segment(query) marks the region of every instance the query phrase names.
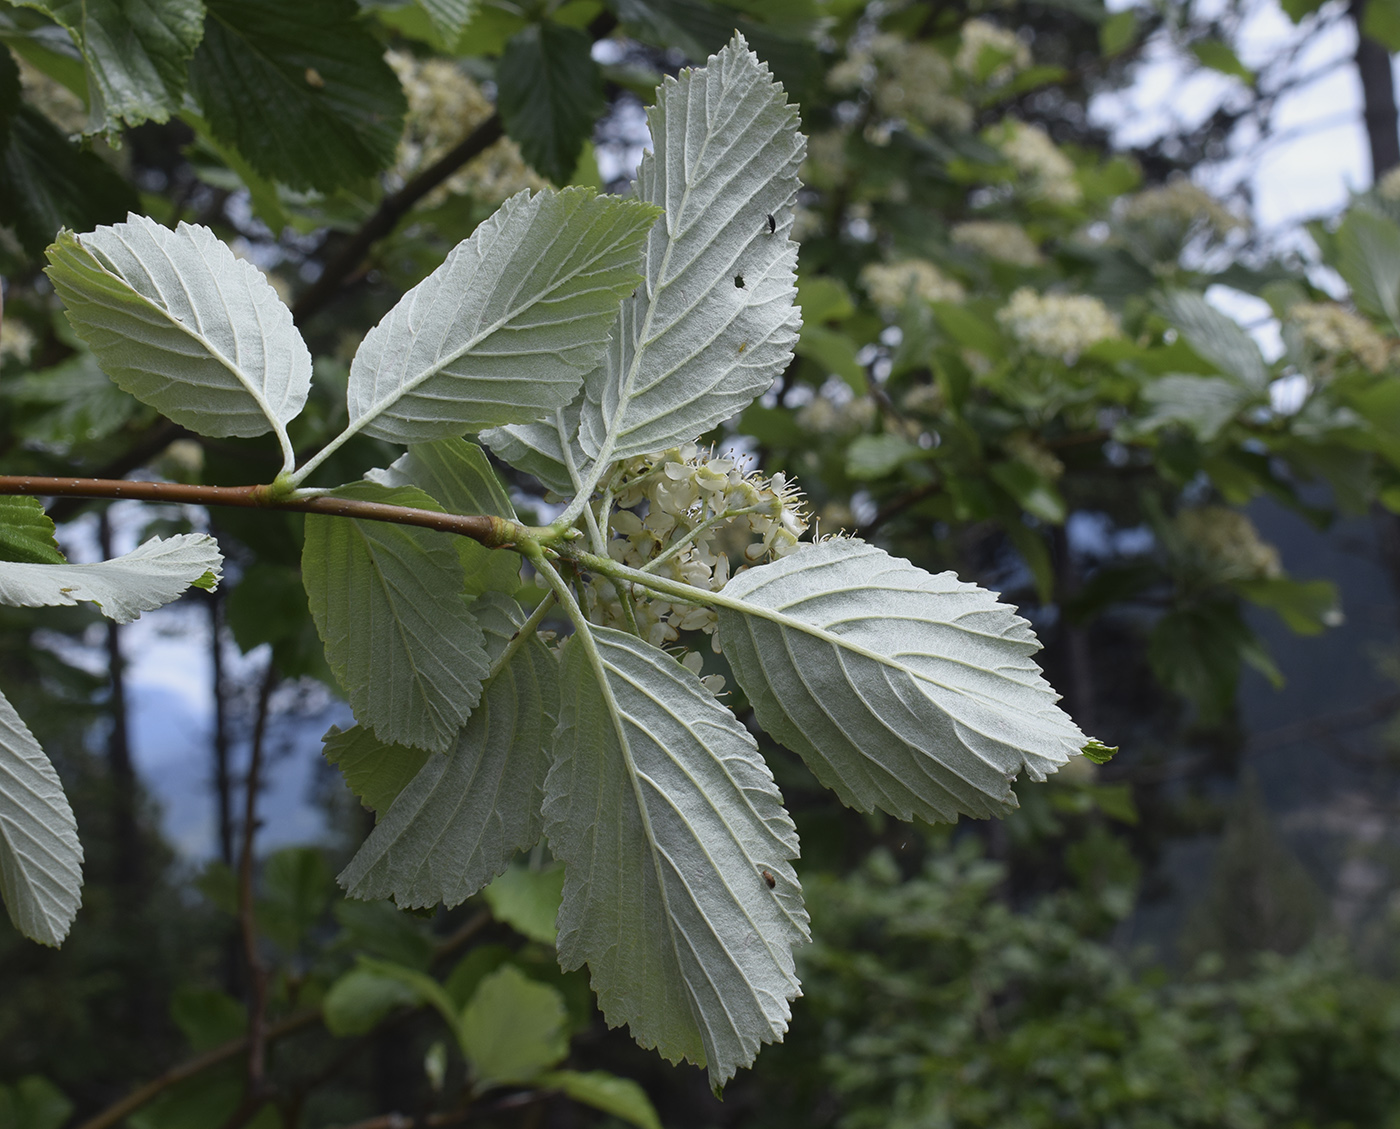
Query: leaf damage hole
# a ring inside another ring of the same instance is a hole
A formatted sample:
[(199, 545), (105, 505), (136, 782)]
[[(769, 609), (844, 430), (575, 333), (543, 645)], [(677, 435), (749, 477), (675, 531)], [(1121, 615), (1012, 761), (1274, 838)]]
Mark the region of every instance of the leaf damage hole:
[(741, 289), (745, 288), (745, 281), (742, 273), (737, 273), (734, 278), (734, 287)]

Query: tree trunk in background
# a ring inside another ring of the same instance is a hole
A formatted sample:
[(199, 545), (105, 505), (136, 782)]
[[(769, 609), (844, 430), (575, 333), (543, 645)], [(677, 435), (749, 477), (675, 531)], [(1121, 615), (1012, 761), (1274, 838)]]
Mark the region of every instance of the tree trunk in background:
[(222, 595), (216, 591), (208, 600), (211, 639), (210, 648), (214, 710), (213, 746), (216, 801), (218, 822), (220, 859), (228, 866), (233, 867), (234, 855), (232, 806), (233, 802), (229, 756), (230, 752), (225, 680), (223, 670), (221, 643), (223, 620)]
[[(120, 646), (120, 628), (113, 620), (106, 620), (107, 646), (110, 675), (110, 695), (109, 708), (112, 726), (107, 743), (107, 756), (111, 787), (111, 811), (114, 852), (113, 881), (123, 892), (123, 904), (132, 905), (131, 899), (141, 887), (142, 871), (141, 846), (136, 809), (137, 790), (130, 748), (129, 725), (124, 684), (124, 662)], [(104, 507), (99, 516), (99, 540), (102, 558), (107, 561), (114, 557), (108, 513)]]
[(1357, 0), (1351, 6), (1351, 14), (1358, 33), (1356, 64), (1362, 87), (1365, 123), (1374, 181), (1378, 181), (1387, 172), (1400, 165), (1400, 119), (1397, 114), (1391, 58), (1385, 46), (1365, 36), (1362, 30), (1366, 0)]

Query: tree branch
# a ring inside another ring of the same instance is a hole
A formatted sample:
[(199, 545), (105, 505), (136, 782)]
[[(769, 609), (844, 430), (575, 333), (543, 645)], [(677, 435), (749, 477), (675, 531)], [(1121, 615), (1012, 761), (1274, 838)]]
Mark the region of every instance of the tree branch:
[(374, 502), (325, 496), (281, 498), (267, 485), (232, 487), (195, 485), (114, 479), (54, 478), (35, 476), (0, 476), (0, 495), (12, 495), (130, 499), (162, 503), (176, 503), (243, 508), (257, 508), (337, 516), (415, 526), (466, 536), (490, 548), (512, 547), (527, 530), (516, 523), (491, 515), (457, 515)]
[(360, 264), (373, 244), (390, 233), (417, 202), (449, 178), (463, 165), (482, 153), (505, 134), (499, 115), (494, 113), (459, 143), (397, 191), (384, 198), (376, 210), (350, 238), (327, 264), (319, 277), (298, 298), (292, 307), (294, 320), (301, 323), (321, 309)]
[(240, 927), (248, 976), (249, 1006), (247, 1073), (248, 1095), (250, 1099), (260, 1096), (264, 1087), (267, 1037), (267, 969), (259, 950), (253, 886), (254, 847), (257, 826), (257, 798), (272, 693), (279, 680), (274, 662), (270, 658), (259, 691), (246, 783), (242, 841), (238, 877)]
[[(504, 136), (504, 128), (498, 113), (493, 113), (455, 146), (393, 193), (384, 198), (374, 212), (354, 233), (327, 264), (319, 277), (297, 299), (292, 307), (294, 320), (301, 323), (318, 312), (332, 298), (339, 287), (362, 263), (374, 243), (388, 235), (417, 203), (461, 168)], [(604, 11), (589, 24), (587, 31), (594, 40), (605, 38), (619, 25), (614, 13)]]
[[(225, 1043), (172, 1068), (81, 1124), (76, 1129), (110, 1129), (173, 1086), (206, 1070), (238, 1057), (248, 1049), (248, 1038), (244, 1036)], [(316, 1008), (295, 1014), (266, 1028), (266, 1039), (270, 1041), (286, 1036), (318, 1022), (321, 1017), (320, 1009)]]

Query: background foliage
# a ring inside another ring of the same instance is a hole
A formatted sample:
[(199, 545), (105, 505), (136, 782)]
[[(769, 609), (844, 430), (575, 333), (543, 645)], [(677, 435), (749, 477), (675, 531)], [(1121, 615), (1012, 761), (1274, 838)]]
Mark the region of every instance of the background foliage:
[[(1389, 1125), (1400, 1107), (1400, 1012), (1384, 898), (1350, 919), (1276, 831), (1256, 787), (1238, 787), (1240, 672), (1281, 678), (1265, 639), (1328, 633), (1341, 617), (1328, 577), (1290, 574), (1257, 527), (1265, 498), (1321, 530), (1365, 515), (1386, 538), (1400, 495), (1395, 337), (1400, 336), (1400, 195), (1376, 147), (1377, 183), (1341, 217), (1311, 227), (1315, 258), (1293, 256), (1249, 228), (1246, 200), (1216, 201), (1186, 176), (1251, 116), (1267, 121), (1273, 79), (1244, 66), (1231, 42), (1239, 11), (1170, 4), (1111, 13), (1091, 2), (970, 6), (828, 0), (572, 0), (562, 3), (188, 1), (0, 4), (0, 270), (6, 275), (0, 447), (7, 473), (156, 473), (177, 481), (268, 482), (279, 467), (259, 443), (195, 438), (117, 389), (72, 334), (38, 266), (61, 225), (84, 231), (137, 211), (212, 226), (286, 295), (316, 360), (311, 399), (288, 436), (297, 451), (316, 447), (342, 429), (346, 367), (361, 334), (513, 192), (549, 182), (625, 190), (626, 125), (662, 75), (703, 59), (740, 28), (799, 104), (810, 141), (797, 226), (803, 328), (796, 359), (765, 398), (712, 434), (799, 480), (824, 528), (854, 530), (931, 571), (949, 567), (1020, 604), (1045, 642), (1047, 672), (1082, 728), (1126, 750), (1111, 766), (1021, 791), (1023, 810), (1005, 823), (917, 830), (841, 810), (783, 750), (763, 747), (798, 823), (816, 944), (802, 952), (804, 991), (789, 1037), (714, 1103), (699, 1072), (668, 1067), (603, 1027), (581, 973), (559, 974), (552, 949), (561, 875), (537, 851), (461, 910), (422, 917), (340, 898), (330, 877), (369, 823), (352, 801), (330, 800), (335, 841), (260, 856), (252, 907), (238, 898), (241, 845), (257, 824), (243, 751), (286, 730), (330, 678), (302, 595), (300, 518), (148, 511), (152, 531), (214, 531), (233, 566), (218, 594), (204, 598), (219, 705), (209, 756), (220, 816), (219, 859), (196, 875), (163, 844), (132, 767), (120, 663), (84, 664), (81, 645), (120, 660), (121, 632), (77, 608), (5, 612), (0, 680), (58, 762), (90, 847), (85, 907), (67, 947), (52, 953), (0, 937), (0, 1125), (127, 1124), (140, 1129), (346, 1125), (395, 1111), (429, 1124), (484, 1123), (784, 1124)], [(1147, 46), (1168, 42), (1235, 83), (1233, 101), (1198, 127), (1119, 153), (1085, 111), (1091, 96), (1125, 86)], [(1169, 882), (1172, 837), (1224, 824), (1212, 881), (1183, 922), (1150, 917)], [(1280, 330), (1277, 356), (1201, 296), (1213, 285), (1260, 297)], [(347, 481), (398, 453), (364, 436), (336, 451), (326, 481)], [(110, 522), (58, 502), (72, 537), (111, 541)], [(111, 1105), (165, 1069), (203, 1056), (136, 1109)], [(1374, 0), (1352, 11), (1384, 55), (1391, 5)], [(1286, 4), (1302, 36), (1346, 10)], [(1392, 796), (1387, 760), (1369, 757), (1362, 778)], [(514, 476), (518, 508), (548, 504), (536, 482)]]

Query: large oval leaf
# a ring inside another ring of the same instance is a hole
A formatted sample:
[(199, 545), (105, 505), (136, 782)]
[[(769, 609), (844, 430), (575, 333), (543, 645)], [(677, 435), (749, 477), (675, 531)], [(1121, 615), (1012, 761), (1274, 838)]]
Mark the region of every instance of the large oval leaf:
[(191, 584), (213, 589), (221, 573), (222, 559), (215, 539), (205, 534), (183, 534), (165, 538), (152, 538), (129, 553), (110, 560), (90, 564), (16, 563), (0, 565), (0, 604), (29, 607), (73, 605), (80, 601), (93, 601), (107, 617), (124, 624), (135, 620), (142, 612), (155, 609), (179, 597)]
[(789, 363), (802, 321), (794, 302), (797, 247), (788, 237), (805, 143), (798, 129), (798, 112), (742, 38), (739, 34), (704, 67), (665, 81), (648, 119), (656, 150), (642, 158), (636, 187), (637, 197), (665, 208), (648, 241), (645, 263), (646, 283), (623, 305), (618, 328), (601, 368), (587, 380), (581, 440), (587, 454), (603, 463), (662, 449), (695, 437), (748, 405)]
[(583, 624), (565, 646), (555, 760), (546, 783), (545, 820), (550, 847), (567, 869), (556, 947), (565, 970), (588, 964), (600, 1007), (610, 1025), (628, 1024), (639, 1043), (667, 1057), (708, 1065), (711, 1084), (717, 1088), (786, 1030), (797, 987), (792, 948), (807, 938), (807, 917), (790, 860), (797, 855), (797, 835), (752, 737), (692, 674), (665, 653), (625, 633)]
[[(481, 700), (447, 752), (433, 756), (401, 791), (339, 879), (352, 897), (371, 899), (391, 897), (403, 908), (459, 904), (507, 868), (515, 852), (533, 846), (542, 831), (541, 806), (549, 759), (547, 748), (558, 706), (557, 661), (533, 632), (488, 680)], [(499, 662), (525, 619), (517, 604), (496, 593), (487, 593), (473, 604), (494, 664)]]
[(1081, 750), (1088, 741), (1056, 703), (1057, 697), (1030, 656), (1040, 648), (1028, 624), (991, 592), (960, 581), (950, 572), (934, 575), (861, 541), (833, 539), (735, 576), (722, 591), (718, 622), (723, 648), (764, 729), (803, 757), (818, 779), (859, 811), (879, 808), (904, 820), (953, 821), (960, 814), (989, 817), (1018, 806), (1011, 784), (1021, 771), (1040, 781)]
[(239, 259), (206, 228), (182, 223), (173, 232), (148, 218), (133, 215), (125, 222), (80, 235), (64, 231), (49, 251), (49, 274), (78, 335), (92, 348), (104, 370), (124, 390), (191, 430), (213, 437), (254, 437), (273, 430), (290, 455), (284, 426), (302, 410), (310, 390), (311, 358), (287, 308), (254, 264)]
[(83, 853), (77, 837), (75, 819), (52, 765), (9, 701), (0, 693), (0, 891), (11, 920), (25, 937), (55, 947), (65, 938), (79, 907)]
[[(480, 698), (481, 684), (489, 669), (484, 638), (463, 595), (463, 571), (451, 535), (405, 525), (314, 515), (306, 519), (302, 574), (316, 628), (325, 644), (327, 660), (346, 692), (357, 719), (383, 740), (440, 752), (448, 749)], [(410, 487), (391, 489), (368, 482), (337, 490), (337, 496), (429, 509), (439, 508), (423, 491)]]
[(407, 293), (365, 338), (353, 362), (348, 389), (350, 429), (399, 443), (427, 442), (505, 424), (534, 422), (571, 402), (586, 372), (596, 365), (616, 316), (617, 302), (637, 285), (640, 246), (657, 213), (654, 208), (576, 188), (512, 196), (427, 278)]

